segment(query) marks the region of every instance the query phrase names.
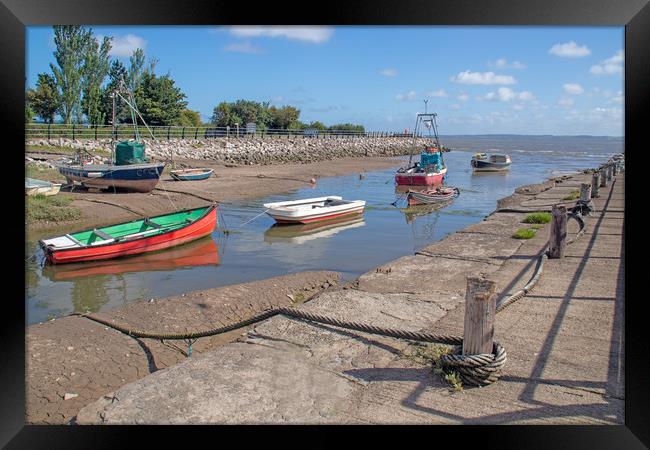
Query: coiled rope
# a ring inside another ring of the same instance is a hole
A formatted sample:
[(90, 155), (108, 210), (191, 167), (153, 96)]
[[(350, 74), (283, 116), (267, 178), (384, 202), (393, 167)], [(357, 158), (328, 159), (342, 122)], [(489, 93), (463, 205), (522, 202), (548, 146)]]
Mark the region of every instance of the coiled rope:
[[(212, 336), (224, 333), (257, 323), (278, 315), (309, 321), (372, 334), (407, 340), (445, 344), (454, 346), (451, 352), (440, 357), (440, 363), (443, 368), (457, 371), (464, 383), (477, 386), (487, 386), (497, 381), (507, 359), (505, 348), (495, 341), (491, 353), (472, 355), (462, 355), (463, 337), (424, 332), (419, 332), (382, 327), (356, 322), (345, 321), (292, 308), (278, 308), (265, 311), (257, 315), (230, 325), (197, 332), (173, 333), (150, 332), (129, 328), (89, 313), (72, 313), (110, 327), (132, 337), (174, 340), (185, 340), (188, 344), (188, 356), (192, 353), (191, 343), (198, 338)], [(497, 303), (497, 313), (509, 306), (529, 293), (540, 279), (544, 263), (548, 257), (547, 243), (540, 257), (534, 275), (520, 291)], [(585, 224), (578, 213), (568, 213), (567, 216), (576, 219), (580, 225), (580, 230), (575, 238), (566, 243), (573, 243), (584, 231)]]

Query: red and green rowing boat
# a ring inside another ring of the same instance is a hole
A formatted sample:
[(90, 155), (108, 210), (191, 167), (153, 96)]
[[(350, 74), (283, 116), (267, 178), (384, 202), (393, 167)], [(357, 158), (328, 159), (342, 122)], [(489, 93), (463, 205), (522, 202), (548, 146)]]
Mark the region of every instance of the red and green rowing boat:
[(217, 204), (204, 207), (179, 211), (172, 213), (99, 228), (91, 229), (39, 241), (49, 263), (56, 264), (102, 260), (160, 250), (196, 240), (211, 233), (217, 224)]

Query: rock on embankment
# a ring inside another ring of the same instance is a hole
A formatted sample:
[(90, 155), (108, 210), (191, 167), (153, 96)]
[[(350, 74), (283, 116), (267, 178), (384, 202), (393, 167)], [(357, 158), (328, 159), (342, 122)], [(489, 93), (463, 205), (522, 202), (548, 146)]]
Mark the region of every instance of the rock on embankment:
[[(205, 139), (145, 140), (148, 155), (160, 159), (168, 159), (172, 157), (177, 158), (214, 160), (217, 162), (248, 165), (262, 164), (305, 163), (348, 157), (379, 156), (396, 156), (408, 154), (412, 151), (413, 142), (412, 138), (345, 137), (311, 138), (299, 137), (261, 138), (249, 137), (245, 138), (223, 138)], [(27, 141), (26, 145), (57, 146), (94, 150), (99, 149), (110, 150), (110, 139), (88, 140), (54, 139), (50, 140), (37, 139)], [(426, 139), (418, 139), (417, 145), (425, 145)]]

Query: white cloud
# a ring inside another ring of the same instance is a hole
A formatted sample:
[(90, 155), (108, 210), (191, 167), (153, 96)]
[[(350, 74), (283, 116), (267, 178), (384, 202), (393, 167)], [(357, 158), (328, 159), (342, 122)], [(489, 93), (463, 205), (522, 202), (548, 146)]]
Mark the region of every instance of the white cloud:
[(429, 97), (441, 98), (448, 97), (448, 95), (444, 89), (439, 89), (441, 90), (434, 91), (430, 91), (425, 93), (426, 96)]
[[(141, 48), (139, 49), (145, 50), (147, 43), (142, 37), (132, 34), (128, 34), (124, 36), (114, 36), (111, 42), (112, 47), (108, 55), (115, 57), (130, 57), (136, 49)], [(100, 44), (103, 39), (103, 35), (98, 35), (97, 39)]]
[(507, 85), (517, 83), (514, 77), (507, 75), (498, 75), (492, 72), (486, 72), (482, 73), (476, 72), (471, 72), (468, 70), (451, 77), (450, 80), (455, 83), (462, 84), (470, 84), (491, 85), (498, 84)]
[(524, 69), (528, 66), (518, 61), (514, 61), (510, 63), (504, 58), (500, 58), (493, 63), (488, 61), (488, 67), (494, 67), (500, 69)]
[(615, 55), (607, 59), (600, 62), (599, 64), (591, 66), (590, 73), (600, 75), (621, 74), (623, 71), (623, 67), (624, 57), (623, 50), (619, 50)]
[(401, 101), (411, 101), (416, 99), (417, 92), (413, 91), (409, 91), (408, 93), (404, 94), (399, 94), (395, 96), (396, 100)]
[(618, 104), (623, 104), (624, 102), (623, 92), (622, 91), (618, 91), (615, 97), (611, 98), (609, 101), (609, 103)]
[(535, 99), (535, 96), (529, 91), (516, 92), (509, 88), (505, 87), (501, 87), (495, 92), (490, 92), (483, 97), (478, 97), (479, 100), (497, 101), (501, 101), (506, 102), (513, 100), (527, 101), (531, 101)]
[(569, 94), (574, 95), (578, 95), (583, 93), (584, 91), (583, 87), (581, 85), (572, 83), (568, 83), (563, 85), (564, 91)]
[(450, 105), (450, 108), (454, 110), (458, 110), (462, 108), (463, 107), (459, 104), (454, 104)]
[(258, 47), (253, 46), (250, 42), (246, 41), (247, 42), (236, 43), (232, 43), (224, 47), (224, 51), (231, 52), (245, 53), (252, 54), (257, 54), (262, 53), (262, 50)]
[(465, 101), (469, 100), (469, 95), (463, 92), (461, 92), (457, 97), (457, 99), (464, 102)]
[(520, 104), (514, 104), (513, 107), (513, 109), (519, 111), (524, 109), (524, 105)]
[(312, 43), (320, 44), (329, 40), (335, 30), (331, 27), (315, 26), (235, 26), (230, 28), (230, 34), (239, 37), (278, 37)]
[(574, 105), (574, 101), (572, 98), (564, 97), (558, 101), (558, 105), (567, 108), (571, 107)]
[(388, 77), (395, 77), (398, 75), (398, 71), (396, 69), (390, 68), (386, 68), (388, 69), (384, 69), (379, 73), (381, 74)]
[(587, 56), (591, 54), (590, 49), (586, 45), (580, 46), (574, 41), (569, 41), (571, 42), (560, 44), (555, 44), (549, 51), (549, 53), (560, 57), (577, 58)]

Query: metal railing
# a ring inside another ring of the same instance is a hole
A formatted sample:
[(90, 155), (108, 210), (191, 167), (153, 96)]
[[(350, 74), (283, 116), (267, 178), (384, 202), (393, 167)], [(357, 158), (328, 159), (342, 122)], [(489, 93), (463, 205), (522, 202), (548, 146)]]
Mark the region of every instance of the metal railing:
[[(244, 128), (205, 126), (194, 127), (188, 126), (150, 126), (151, 131), (156, 139), (204, 139), (228, 137), (239, 138), (287, 138), (292, 137), (315, 138), (354, 138), (363, 137), (386, 138), (413, 138), (413, 133), (400, 133), (384, 131), (319, 130), (313, 129), (300, 130), (286, 129), (266, 129), (248, 130)], [(135, 134), (132, 124), (119, 124), (114, 131), (112, 125), (59, 124), (27, 123), (25, 129), (26, 139), (56, 139), (60, 138), (75, 139), (128, 139), (135, 138)], [(149, 133), (144, 129), (139, 130), (140, 137), (145, 139), (150, 138)]]

